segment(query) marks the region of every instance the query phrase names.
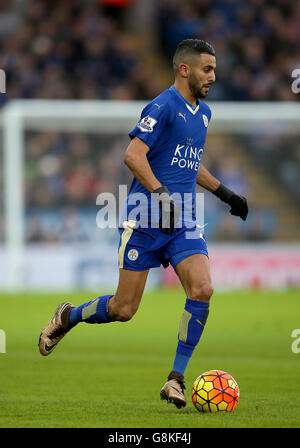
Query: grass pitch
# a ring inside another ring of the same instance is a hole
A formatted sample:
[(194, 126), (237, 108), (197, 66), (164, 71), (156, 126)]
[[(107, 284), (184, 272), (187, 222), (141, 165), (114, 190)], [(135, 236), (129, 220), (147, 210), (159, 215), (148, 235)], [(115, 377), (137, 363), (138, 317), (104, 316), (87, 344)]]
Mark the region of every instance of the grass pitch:
[[(138, 312), (131, 322), (102, 325), (80, 324), (71, 331), (48, 358), (39, 354), (37, 345), (39, 333), (51, 317), (58, 303), (67, 299), (77, 305), (97, 297), (97, 294), (79, 293), (65, 295), (47, 294), (0, 295), (0, 326), (7, 334), (6, 354), (0, 354), (0, 427), (62, 427), (135, 428), (280, 427), (300, 427), (300, 355), (292, 352), (292, 330), (300, 327), (299, 315), (300, 297), (299, 291), (276, 292), (252, 291), (217, 293), (213, 296), (207, 325), (186, 373), (186, 395), (189, 401), (185, 409), (177, 410), (173, 405), (160, 401), (159, 393), (172, 366), (176, 347), (178, 326), (185, 300), (184, 292), (177, 290), (161, 290), (145, 294)], [(192, 404), (190, 393), (193, 382), (201, 373), (211, 369), (220, 369), (228, 372), (236, 378), (240, 388), (240, 400), (234, 413), (199, 414)]]

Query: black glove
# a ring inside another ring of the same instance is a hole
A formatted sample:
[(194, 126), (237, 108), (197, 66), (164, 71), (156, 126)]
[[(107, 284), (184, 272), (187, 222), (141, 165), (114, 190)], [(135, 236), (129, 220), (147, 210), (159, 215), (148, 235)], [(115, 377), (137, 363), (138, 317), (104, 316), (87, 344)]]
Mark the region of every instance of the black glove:
[(226, 187), (222, 183), (218, 188), (213, 194), (223, 201), (231, 206), (230, 212), (232, 215), (239, 216), (245, 221), (247, 217), (248, 213), (248, 207), (246, 198), (238, 195)]
[(160, 216), (159, 223), (159, 227), (164, 233), (171, 234), (174, 232), (174, 229), (180, 215), (180, 212), (176, 206), (166, 186), (162, 186), (153, 191), (153, 193), (159, 204)]

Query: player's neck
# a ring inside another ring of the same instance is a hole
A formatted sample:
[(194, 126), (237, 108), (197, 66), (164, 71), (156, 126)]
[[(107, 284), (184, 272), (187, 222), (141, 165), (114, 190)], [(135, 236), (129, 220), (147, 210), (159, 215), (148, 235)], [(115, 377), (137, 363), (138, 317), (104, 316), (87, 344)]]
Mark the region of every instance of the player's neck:
[(177, 79), (174, 83), (174, 86), (177, 90), (191, 105), (196, 106), (197, 104), (197, 98), (194, 97), (191, 92), (188, 86), (180, 83)]

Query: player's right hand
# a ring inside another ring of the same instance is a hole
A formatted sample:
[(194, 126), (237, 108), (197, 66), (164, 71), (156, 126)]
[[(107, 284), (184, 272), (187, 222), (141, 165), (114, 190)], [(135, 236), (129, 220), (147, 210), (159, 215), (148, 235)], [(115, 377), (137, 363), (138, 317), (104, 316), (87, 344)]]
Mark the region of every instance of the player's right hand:
[(153, 193), (159, 204), (160, 217), (159, 222), (159, 228), (165, 233), (169, 234), (173, 234), (175, 227), (176, 223), (177, 223), (180, 216), (180, 211), (176, 206), (166, 186), (163, 186), (153, 191)]

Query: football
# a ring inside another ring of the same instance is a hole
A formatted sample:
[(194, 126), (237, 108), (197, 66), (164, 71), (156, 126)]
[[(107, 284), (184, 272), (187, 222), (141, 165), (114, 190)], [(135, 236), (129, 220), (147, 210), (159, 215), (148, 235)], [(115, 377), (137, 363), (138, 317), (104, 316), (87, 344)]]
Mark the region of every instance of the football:
[(199, 412), (216, 412), (220, 411), (231, 412), (236, 408), (239, 400), (239, 387), (235, 379), (229, 374), (220, 370), (212, 370), (204, 373), (197, 378), (194, 383), (192, 389), (192, 400), (195, 407)]

